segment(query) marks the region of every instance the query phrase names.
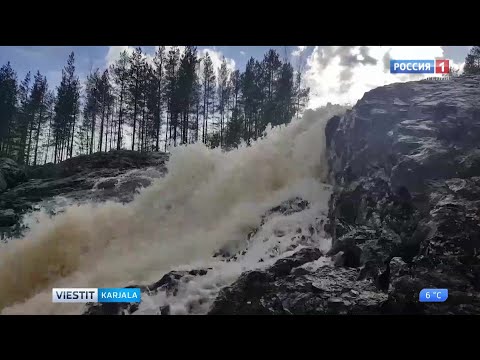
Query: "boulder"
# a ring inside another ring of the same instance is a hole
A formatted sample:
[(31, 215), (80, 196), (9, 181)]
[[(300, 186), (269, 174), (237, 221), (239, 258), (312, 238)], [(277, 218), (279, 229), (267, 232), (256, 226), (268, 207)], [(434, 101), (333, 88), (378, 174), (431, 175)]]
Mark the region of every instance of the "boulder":
[[(318, 250), (306, 248), (292, 256), (280, 260), (267, 270), (257, 270), (244, 273), (233, 285), (223, 289), (217, 297), (209, 312), (210, 315), (259, 315), (279, 315), (302, 314), (316, 315), (339, 314), (383, 314), (382, 305), (388, 300), (388, 295), (378, 291), (373, 282), (356, 280), (359, 273), (358, 269), (339, 267), (334, 267), (327, 265), (314, 269), (300, 267), (304, 261), (298, 262), (301, 257), (306, 263), (310, 262)], [(294, 271), (277, 271), (285, 262), (297, 266)]]
[(0, 191), (7, 189), (5, 188), (10, 188), (26, 180), (26, 174), (24, 170), (13, 160), (9, 158), (0, 158)]

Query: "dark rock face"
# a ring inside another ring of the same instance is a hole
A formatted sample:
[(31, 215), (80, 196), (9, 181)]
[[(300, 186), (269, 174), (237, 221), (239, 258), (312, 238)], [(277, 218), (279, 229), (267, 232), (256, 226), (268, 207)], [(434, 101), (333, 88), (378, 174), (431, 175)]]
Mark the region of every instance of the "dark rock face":
[[(334, 244), (329, 254), (360, 248), (360, 266), (379, 266), (391, 256), (402, 258), (402, 263), (391, 276), (389, 296), (382, 309), (388, 313), (424, 313), (479, 314), (480, 304), (478, 296), (480, 270), (480, 181), (480, 77), (463, 77), (446, 81), (425, 81), (395, 84), (375, 89), (366, 94), (352, 110), (339, 119), (331, 119), (326, 130), (331, 177), (337, 185), (330, 201), (330, 214), (326, 230), (332, 235)], [(449, 288), (449, 298), (445, 303), (424, 305), (417, 302), (420, 289), (427, 288)]]
[[(161, 291), (165, 291), (167, 295), (171, 295), (175, 296), (178, 291), (178, 286), (183, 282), (185, 283), (193, 279), (198, 276), (203, 276), (207, 274), (208, 269), (195, 269), (197, 270), (185, 271), (172, 271), (163, 276), (160, 280), (147, 286), (139, 286), (135, 285), (127, 286), (127, 288), (140, 288), (141, 293), (155, 294)], [(140, 304), (136, 303), (96, 303), (94, 304), (87, 304), (86, 309), (82, 315), (128, 315), (138, 310)], [(170, 315), (170, 309), (168, 305), (159, 308), (157, 312), (160, 315)]]
[(148, 186), (151, 182), (151, 178), (143, 174), (141, 169), (154, 168), (162, 175), (165, 171), (165, 163), (168, 158), (167, 154), (147, 152), (143, 153), (125, 150), (120, 150), (80, 156), (70, 159), (55, 165), (47, 164), (42, 166), (30, 167), (23, 171), (11, 159), (0, 159), (0, 190), (2, 186), (2, 179), (6, 179), (8, 186), (7, 190), (0, 194), (0, 236), (19, 236), (24, 228), (19, 222), (20, 218), (26, 213), (37, 209), (38, 205), (57, 196), (62, 196), (72, 201), (78, 202), (87, 201), (100, 201), (111, 200), (129, 203), (140, 188)]
[[(332, 236), (333, 244), (328, 254), (334, 264), (309, 267), (310, 257), (302, 267), (289, 258), (282, 259), (266, 270), (246, 272), (235, 282), (221, 291), (209, 314), (480, 314), (480, 146), (480, 77), (463, 77), (446, 81), (425, 81), (393, 84), (370, 91), (344, 116), (335, 116), (328, 123), (325, 130), (331, 181), (336, 185), (329, 204), (329, 218), (324, 228)], [(419, 293), (424, 288), (449, 288), (449, 299), (443, 303), (419, 303)]]
[[(231, 286), (222, 290), (210, 310), (209, 315), (220, 315), (235, 314), (240, 315), (251, 314), (274, 315), (303, 314), (366, 314), (378, 311), (379, 306), (387, 300), (387, 295), (378, 292), (372, 282), (362, 281), (356, 281), (358, 270), (339, 267), (324, 266), (312, 271), (305, 268), (297, 267), (321, 257), (318, 249), (305, 248), (292, 256), (278, 261), (269, 269), (265, 271), (253, 271), (245, 273)], [(289, 265), (288, 272), (284, 263)]]
[(24, 170), (14, 161), (8, 158), (0, 158), (0, 193), (4, 191), (8, 188), (12, 188), (19, 183), (26, 180), (26, 175)]

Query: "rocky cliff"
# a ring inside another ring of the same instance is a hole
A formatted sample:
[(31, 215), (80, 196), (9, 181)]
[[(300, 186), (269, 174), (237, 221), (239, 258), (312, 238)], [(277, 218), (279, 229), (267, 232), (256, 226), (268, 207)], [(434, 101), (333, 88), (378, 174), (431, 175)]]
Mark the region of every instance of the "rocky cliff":
[[(480, 239), (480, 77), (462, 77), (457, 79), (398, 83), (369, 91), (345, 116), (331, 118), (325, 130), (331, 181), (335, 187), (329, 206), (329, 219), (324, 229), (333, 237), (333, 245), (327, 256), (332, 257), (334, 265), (326, 265), (309, 270), (299, 266), (321, 255), (311, 249), (283, 261), (291, 266), (278, 274), (275, 266), (265, 271), (250, 272), (243, 275), (233, 285), (221, 291), (210, 314), (329, 314), (389, 314), (408, 313), (431, 314), (480, 314), (480, 260), (478, 252)], [(448, 288), (450, 297), (444, 304), (423, 304), (417, 300), (422, 288)]]
[[(388, 292), (388, 300), (382, 304), (384, 312), (403, 312), (467, 314), (479, 314), (480, 259), (478, 255), (480, 244), (480, 77), (462, 77), (443, 81), (424, 81), (396, 84), (378, 88), (367, 93), (351, 112), (340, 118), (332, 118), (326, 129), (331, 176), (337, 187), (331, 199), (328, 229), (335, 241), (329, 255), (355, 253), (355, 265), (385, 268), (384, 262), (393, 257), (400, 265), (383, 284)], [(421, 305), (418, 301), (418, 294), (422, 288), (449, 288), (449, 298), (445, 303)]]

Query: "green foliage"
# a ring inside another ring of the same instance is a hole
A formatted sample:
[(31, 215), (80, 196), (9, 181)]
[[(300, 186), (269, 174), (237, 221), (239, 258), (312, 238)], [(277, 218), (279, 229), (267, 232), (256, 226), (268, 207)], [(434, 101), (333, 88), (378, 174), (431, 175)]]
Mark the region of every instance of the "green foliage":
[(465, 60), (465, 64), (463, 70), (465, 75), (476, 75), (480, 74), (480, 46), (473, 46), (470, 51)]
[(261, 61), (250, 57), (244, 70), (232, 68), (224, 57), (217, 69), (208, 50), (199, 54), (196, 47), (162, 47), (157, 48), (153, 57), (147, 56), (140, 47), (122, 52), (117, 60), (106, 69), (95, 69), (87, 76), (82, 89), (75, 68), (75, 55), (71, 53), (63, 70), (61, 81), (55, 92), (49, 91), (46, 78), (37, 71), (32, 82), (30, 72), (19, 85), (16, 74), (9, 62), (0, 68), (0, 153), (26, 164), (36, 164), (49, 161), (58, 162), (77, 154), (84, 154), (128, 147), (140, 151), (159, 151), (174, 146), (201, 141), (208, 146), (231, 150), (243, 142), (248, 144), (264, 134), (266, 127), (286, 124), (301, 113), (308, 101), (309, 89), (302, 85), (302, 71), (296, 71), (288, 61), (282, 60), (276, 50), (269, 50)]

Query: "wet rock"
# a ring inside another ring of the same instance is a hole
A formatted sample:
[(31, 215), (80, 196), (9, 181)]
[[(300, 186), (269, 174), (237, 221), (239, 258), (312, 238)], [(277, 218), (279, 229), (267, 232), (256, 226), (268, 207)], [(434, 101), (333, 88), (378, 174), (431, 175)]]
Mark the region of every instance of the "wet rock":
[(344, 258), (344, 252), (342, 251), (340, 251), (333, 256), (333, 260), (334, 266), (341, 267), (339, 266), (344, 266), (345, 261)]
[(292, 269), (294, 268), (313, 261), (318, 259), (322, 254), (320, 250), (315, 248), (303, 248), (291, 256), (281, 259), (277, 260), (273, 266), (268, 269), (268, 272), (275, 277), (281, 277), (289, 274)]
[(290, 199), (275, 207), (271, 209), (268, 213), (268, 214), (279, 213), (284, 215), (288, 215), (293, 213), (302, 211), (306, 209), (310, 206), (309, 202), (305, 200), (298, 197), (297, 197)]
[(7, 185), (8, 186), (4, 177), (2, 173), (0, 173), (0, 193), (7, 189)]
[(380, 314), (383, 303), (387, 301), (388, 295), (378, 292), (373, 283), (355, 281), (359, 272), (355, 269), (340, 268), (329, 266), (323, 266), (313, 271), (302, 268), (296, 268), (291, 274), (286, 272), (274, 277), (272, 270), (260, 271), (253, 271), (242, 274), (238, 280), (229, 287), (223, 289), (217, 297), (209, 312), (213, 315), (230, 314), (269, 314), (273, 315), (302, 314)]
[(26, 180), (26, 176), (25, 172), (16, 162), (9, 158), (0, 158), (0, 172), (2, 180), (0, 180), (0, 191), (1, 193), (2, 182), (7, 185), (4, 188), (4, 189), (13, 187), (18, 184)]
[[(165, 163), (168, 159), (168, 155), (161, 153), (140, 153), (132, 151), (122, 150), (76, 157), (57, 164), (46, 164), (41, 166), (27, 167), (24, 171), (10, 159), (0, 158), (0, 209), (12, 209), (17, 216), (15, 223), (1, 228), (0, 235), (20, 236), (25, 228), (19, 222), (24, 214), (45, 205), (55, 197), (60, 196), (77, 203), (90, 201), (95, 202), (110, 200), (125, 203), (131, 201), (139, 189), (150, 184), (149, 176), (161, 176), (166, 172)], [(146, 176), (141, 175), (148, 168), (156, 169), (155, 173), (151, 172)]]
[(207, 274), (208, 270), (202, 269), (198, 269), (200, 270), (192, 270), (188, 272), (190, 276), (191, 275), (198, 276), (196, 275), (202, 276)]
[(161, 315), (170, 315), (170, 306), (168, 305), (164, 306), (161, 306), (159, 310)]
[(100, 189), (104, 190), (109, 189), (113, 189), (117, 183), (118, 180), (116, 179), (108, 179), (106, 180), (101, 182), (97, 184), (97, 189)]
[[(198, 276), (203, 276), (207, 274), (208, 269), (195, 269), (188, 271), (172, 271), (166, 274), (157, 282), (147, 285), (134, 285), (126, 286), (126, 288), (140, 288), (141, 294), (146, 294), (153, 295), (161, 291), (165, 292), (166, 296), (175, 296), (181, 283), (186, 283)], [(82, 315), (128, 315), (138, 310), (139, 304), (137, 303), (91, 303), (86, 305), (86, 308)], [(166, 315), (170, 314), (170, 308), (168, 305), (160, 308), (159, 310), (162, 315)]]
[(13, 209), (7, 209), (5, 210), (0, 210), (0, 227), (7, 227), (15, 225), (18, 220), (18, 216), (15, 213)]
[[(474, 295), (479, 287), (480, 215), (480, 152), (477, 147), (480, 140), (480, 76), (465, 76), (443, 82), (423, 81), (388, 85), (370, 91), (345, 115), (331, 119), (325, 131), (327, 137), (330, 177), (335, 184), (334, 191), (329, 203), (329, 218), (324, 228), (334, 239), (329, 255), (341, 254), (343, 261), (346, 251), (361, 249), (359, 282), (374, 283), (378, 290), (388, 291), (389, 299), (381, 306), (384, 313), (432, 313), (471, 314), (480, 312), (479, 300)], [(455, 293), (461, 301), (453, 301), (425, 306), (418, 303), (418, 293), (424, 287), (444, 287)], [(387, 271), (386, 259), (390, 259), (390, 272)]]
[(90, 303), (86, 305), (86, 309), (82, 315), (128, 315), (138, 310), (138, 303)]

